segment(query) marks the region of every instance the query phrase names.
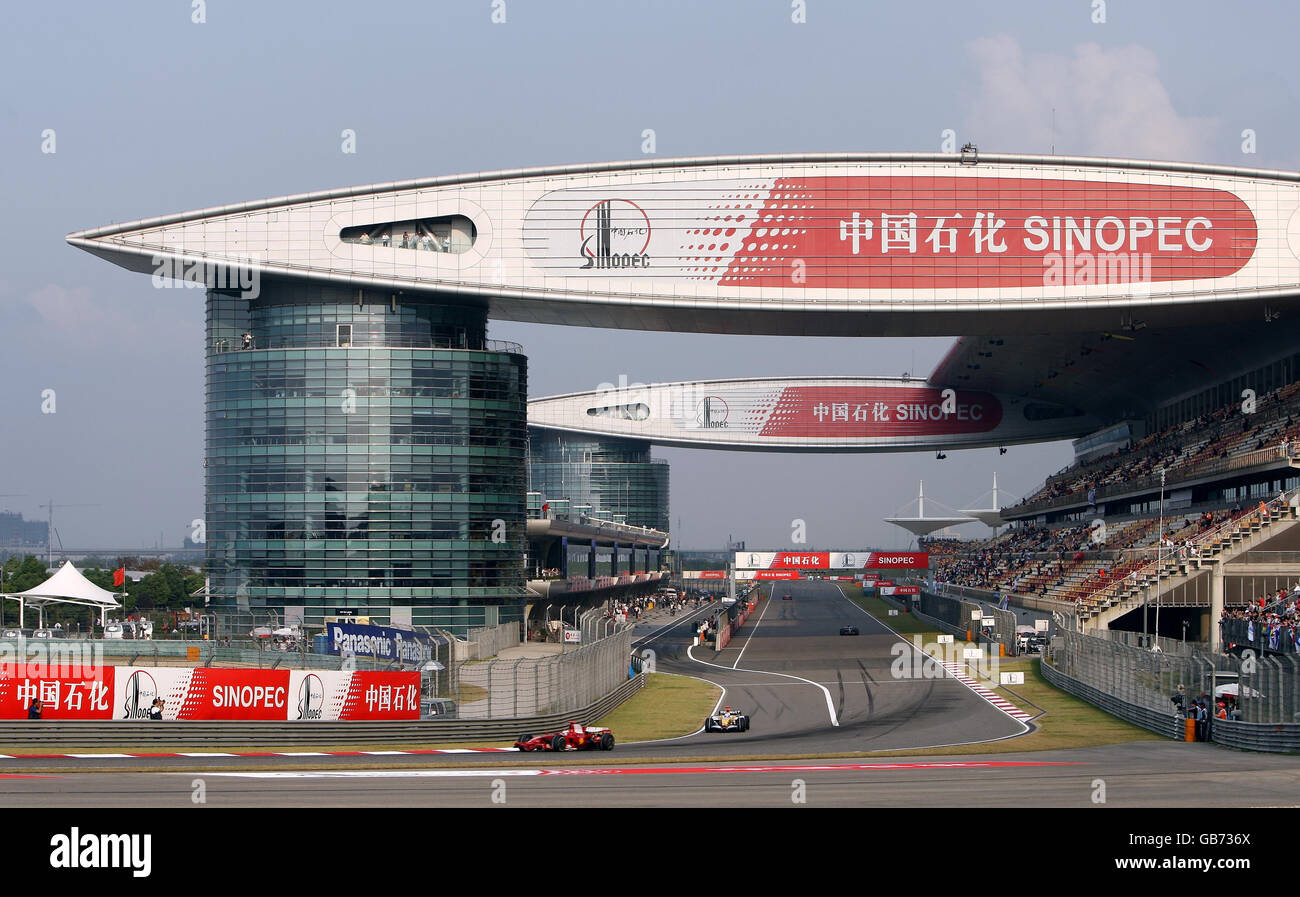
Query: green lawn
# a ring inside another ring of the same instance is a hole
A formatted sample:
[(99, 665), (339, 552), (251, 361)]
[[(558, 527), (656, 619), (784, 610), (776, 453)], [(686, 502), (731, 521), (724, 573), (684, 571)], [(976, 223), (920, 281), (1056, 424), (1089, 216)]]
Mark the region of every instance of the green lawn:
[[(1154, 733), (1130, 724), (1054, 687), (1041, 675), (1039, 658), (1000, 658), (997, 670), (1005, 672), (1024, 671), (1026, 682), (1022, 685), (1003, 687), (985, 681), (987, 687), (1025, 711), (1036, 716), (1034, 722), (1038, 729), (1030, 734), (989, 744), (904, 753), (981, 753), (1064, 749), (1149, 740), (1165, 740)], [(920, 635), (926, 643), (934, 643), (940, 632), (911, 614), (901, 612), (895, 618), (887, 615), (891, 605), (879, 598), (855, 594), (855, 587), (842, 587), (849, 599), (903, 636)]]
[(705, 718), (713, 709), (722, 693), (720, 688), (710, 683), (689, 677), (657, 673), (649, 675), (644, 688), (597, 723), (612, 729), (619, 743), (625, 743), (675, 737), (692, 733), (701, 727)]
[(854, 603), (900, 634), (905, 635), (921, 634), (931, 636), (930, 641), (941, 633), (930, 624), (919, 619), (912, 614), (900, 610), (897, 617), (887, 615), (894, 607), (879, 597), (861, 595), (859, 587), (842, 587), (847, 597)]

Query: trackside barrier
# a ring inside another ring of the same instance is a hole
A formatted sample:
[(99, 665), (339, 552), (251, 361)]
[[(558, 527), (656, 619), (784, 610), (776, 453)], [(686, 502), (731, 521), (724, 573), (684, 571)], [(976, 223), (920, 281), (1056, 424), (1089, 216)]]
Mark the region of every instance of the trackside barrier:
[(1211, 722), (1211, 737), (1214, 742), (1230, 747), (1247, 750), (1270, 752), (1300, 752), (1300, 723), (1284, 723), (1274, 724), (1224, 720), (1216, 720)]
[(466, 660), (479, 660), (494, 657), (503, 650), (520, 644), (520, 624), (516, 622), (508, 622), (495, 626), (470, 629), (466, 643)]
[[(973, 612), (981, 610), (979, 606), (973, 603), (936, 595), (923, 589), (911, 606), (911, 613), (940, 630), (966, 641), (968, 632), (977, 633), (979, 629), (978, 621), (970, 619)], [(882, 600), (902, 609), (905, 605), (894, 596), (881, 596)]]
[(458, 663), (452, 671), (452, 684), (444, 689), (440, 678), (429, 693), (456, 700), (459, 720), (516, 719), (566, 712), (566, 708), (582, 708), (615, 688), (627, 678), (628, 658), (632, 651), (632, 630), (627, 628), (591, 643), (543, 657), (502, 659), (478, 663)]
[[(945, 631), (965, 640), (969, 631), (975, 642), (1003, 646), (1004, 656), (1014, 656), (1017, 652), (1015, 634), (1017, 620), (1014, 612), (990, 607), (972, 602), (938, 594), (923, 588), (913, 606), (914, 613)], [(981, 635), (981, 621), (972, 617), (977, 613), (982, 617), (992, 617), (996, 620), (991, 629), (992, 635), (986, 638)], [(997, 649), (993, 649), (995, 654), (999, 653)]]
[(604, 697), (577, 711), (533, 717), (484, 721), (432, 720), (401, 722), (233, 722), (187, 721), (124, 723), (84, 721), (0, 721), (0, 743), (10, 754), (16, 749), (39, 749), (52, 752), (102, 748), (147, 751), (161, 747), (189, 747), (196, 751), (216, 751), (273, 746), (292, 749), (347, 745), (429, 745), (443, 743), (513, 741), (522, 734), (535, 734), (576, 721), (585, 725), (597, 722), (645, 686), (644, 673), (628, 680)]
[(1180, 741), (1184, 739), (1184, 715), (1172, 713), (1174, 707), (1162, 711), (1132, 703), (1108, 694), (1061, 672), (1044, 659), (1040, 665), (1043, 676), (1053, 686), (1085, 701), (1115, 716), (1153, 732)]
[(720, 651), (724, 649), (730, 642), (732, 634), (732, 628), (730, 622), (719, 626), (716, 632), (716, 639), (715, 650)]
[(1117, 716), (1144, 728), (1183, 740), (1183, 714), (1177, 711), (1170, 697), (1180, 694), (1186, 711), (1195, 697), (1212, 695), (1237, 709), (1241, 720), (1210, 720), (1210, 739), (1224, 745), (1254, 750), (1282, 752), (1300, 749), (1300, 721), (1296, 721), (1300, 700), (1300, 663), (1293, 657), (1243, 657), (1203, 654), (1171, 655), (1065, 630), (1054, 641), (1041, 667), (1047, 681)]
[(740, 612), (733, 618), (729, 618), (728, 623), (720, 627), (719, 632), (717, 650), (722, 650), (746, 622), (753, 608), (752, 604), (739, 602), (735, 605), (741, 608)]

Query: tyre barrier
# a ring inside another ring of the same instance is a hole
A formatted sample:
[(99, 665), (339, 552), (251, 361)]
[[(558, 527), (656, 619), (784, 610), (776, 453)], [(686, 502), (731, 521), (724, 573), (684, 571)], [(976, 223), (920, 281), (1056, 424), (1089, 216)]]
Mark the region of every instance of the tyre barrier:
[(434, 744), (485, 741), (513, 742), (522, 732), (564, 727), (571, 720), (587, 725), (602, 718), (644, 687), (646, 674), (638, 674), (592, 704), (576, 711), (532, 717), (476, 721), (436, 720), (382, 722), (350, 721), (313, 721), (291, 722), (267, 721), (144, 721), (12, 720), (0, 721), (0, 744), (8, 748), (44, 748), (61, 751), (110, 748), (146, 751), (150, 748), (183, 746), (205, 751), (217, 751), (245, 747), (279, 746), (301, 748), (347, 745)]

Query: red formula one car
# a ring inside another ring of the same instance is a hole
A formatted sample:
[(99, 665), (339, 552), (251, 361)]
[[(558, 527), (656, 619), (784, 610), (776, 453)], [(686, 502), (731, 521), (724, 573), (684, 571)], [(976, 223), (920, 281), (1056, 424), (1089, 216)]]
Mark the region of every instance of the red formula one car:
[(609, 728), (585, 726), (576, 722), (570, 722), (567, 728), (561, 731), (535, 735), (522, 735), (513, 747), (523, 752), (540, 751), (592, 750), (611, 750), (614, 746), (614, 736)]

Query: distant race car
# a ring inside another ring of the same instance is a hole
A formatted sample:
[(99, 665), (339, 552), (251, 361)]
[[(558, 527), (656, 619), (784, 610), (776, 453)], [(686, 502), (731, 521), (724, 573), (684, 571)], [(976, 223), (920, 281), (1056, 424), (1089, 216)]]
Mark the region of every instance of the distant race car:
[(542, 751), (592, 750), (612, 750), (615, 742), (610, 728), (586, 726), (571, 721), (566, 729), (534, 736), (527, 734), (521, 736), (514, 747), (523, 752)]
[(749, 730), (750, 719), (747, 715), (728, 707), (724, 707), (721, 711), (713, 714), (705, 720), (704, 731), (709, 732), (717, 731), (722, 732), (744, 732)]
[(792, 596), (790, 592), (786, 592), (782, 595), (783, 600), (792, 600)]
[(859, 629), (855, 626), (847, 625), (840, 628), (839, 633), (842, 636), (855, 636), (859, 635)]

